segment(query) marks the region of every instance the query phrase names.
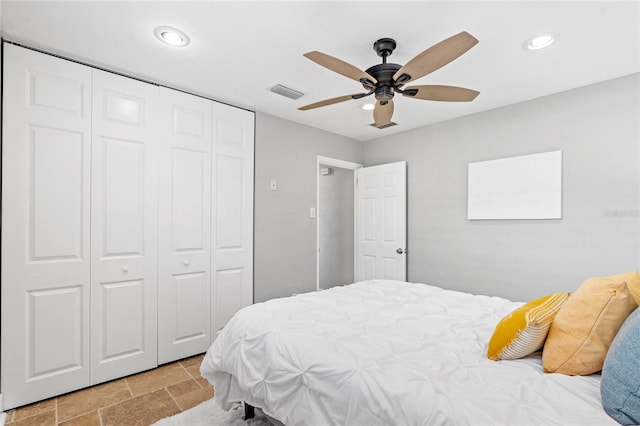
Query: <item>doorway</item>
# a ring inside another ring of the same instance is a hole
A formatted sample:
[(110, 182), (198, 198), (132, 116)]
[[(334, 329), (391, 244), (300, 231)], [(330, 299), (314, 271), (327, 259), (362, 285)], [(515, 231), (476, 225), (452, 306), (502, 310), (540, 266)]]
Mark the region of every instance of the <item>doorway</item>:
[(363, 166), (360, 164), (319, 156), (317, 162), (317, 290), (327, 289), (339, 285), (354, 283), (355, 259), (354, 248), (355, 240), (356, 205), (356, 170)]

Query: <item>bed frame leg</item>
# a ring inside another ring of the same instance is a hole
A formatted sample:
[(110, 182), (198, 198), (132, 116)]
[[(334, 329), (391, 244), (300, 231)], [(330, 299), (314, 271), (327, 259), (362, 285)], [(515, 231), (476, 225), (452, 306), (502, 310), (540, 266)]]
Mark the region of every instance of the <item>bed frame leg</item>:
[(244, 418), (245, 420), (254, 418), (255, 416), (255, 407), (245, 402), (244, 403), (244, 408), (245, 414)]

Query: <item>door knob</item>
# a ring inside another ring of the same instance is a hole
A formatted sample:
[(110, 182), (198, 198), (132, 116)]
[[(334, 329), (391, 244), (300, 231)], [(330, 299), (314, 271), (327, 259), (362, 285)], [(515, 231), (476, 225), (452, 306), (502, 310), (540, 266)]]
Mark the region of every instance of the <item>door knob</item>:
[(125, 273), (127, 273), (129, 270), (129, 266), (127, 265), (125, 265), (122, 267), (122, 271)]
[(406, 253), (406, 249), (398, 248), (397, 250), (396, 248), (396, 253), (399, 254), (401, 254)]
[(184, 260), (183, 263), (184, 266), (189, 266), (190, 263), (189, 260)]

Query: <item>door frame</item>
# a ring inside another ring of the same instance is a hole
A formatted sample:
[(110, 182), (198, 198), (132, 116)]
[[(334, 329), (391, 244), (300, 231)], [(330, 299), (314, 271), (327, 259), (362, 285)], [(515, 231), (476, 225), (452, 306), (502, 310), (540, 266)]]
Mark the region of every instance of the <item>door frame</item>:
[(358, 215), (357, 208), (357, 176), (356, 171), (365, 166), (361, 164), (328, 157), (321, 156), (317, 156), (317, 160), (315, 169), (316, 181), (316, 291), (320, 290), (319, 284), (320, 276), (320, 227), (318, 217), (320, 209), (320, 178), (319, 171), (320, 165), (324, 165), (344, 169), (351, 170), (353, 174), (354, 196), (354, 233), (353, 237), (354, 243), (354, 263), (353, 268), (355, 280), (356, 265), (357, 259), (355, 255), (356, 247), (356, 239), (357, 219)]

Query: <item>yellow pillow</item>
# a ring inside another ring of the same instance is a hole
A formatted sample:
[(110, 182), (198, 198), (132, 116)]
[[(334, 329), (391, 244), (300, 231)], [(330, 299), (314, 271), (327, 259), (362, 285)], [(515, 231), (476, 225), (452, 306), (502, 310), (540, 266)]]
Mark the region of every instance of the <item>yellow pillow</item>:
[(621, 280), (626, 282), (628, 287), (629, 291), (635, 300), (638, 305), (640, 305), (640, 276), (636, 270), (627, 273), (613, 276), (605, 277), (605, 279), (614, 280)]
[(489, 342), (487, 353), (488, 358), (493, 360), (522, 358), (542, 348), (549, 329), (555, 316), (562, 305), (569, 296), (569, 292), (548, 295), (525, 304), (503, 318), (498, 324)]
[(610, 344), (627, 316), (638, 306), (628, 289), (627, 283), (618, 276), (601, 278), (589, 278), (576, 290), (562, 307), (553, 321), (543, 349), (543, 367), (545, 372), (572, 375), (589, 375), (600, 371)]

